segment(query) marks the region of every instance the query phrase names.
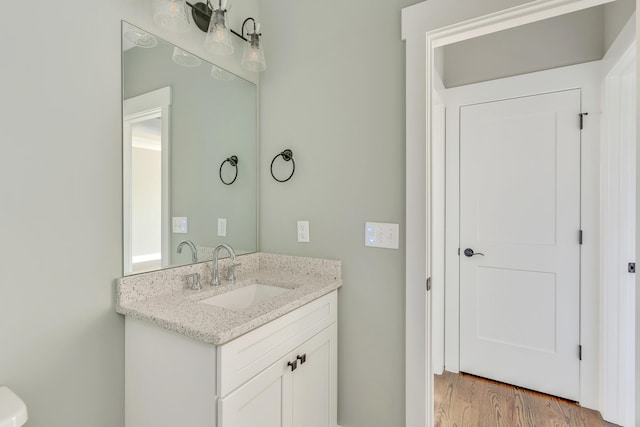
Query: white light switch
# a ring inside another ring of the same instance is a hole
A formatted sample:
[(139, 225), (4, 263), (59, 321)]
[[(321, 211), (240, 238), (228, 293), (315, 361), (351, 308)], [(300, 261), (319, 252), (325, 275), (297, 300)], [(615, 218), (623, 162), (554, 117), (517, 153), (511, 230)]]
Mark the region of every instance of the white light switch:
[(392, 249), (399, 249), (399, 224), (366, 222), (365, 225), (365, 246)]
[(309, 223), (308, 221), (298, 221), (297, 224), (297, 230), (298, 242), (306, 243), (310, 242)]
[(217, 235), (220, 237), (226, 237), (227, 233), (227, 222), (226, 218), (218, 218), (218, 228)]
[(184, 234), (188, 233), (188, 222), (187, 217), (173, 217), (172, 220), (172, 227), (173, 233)]

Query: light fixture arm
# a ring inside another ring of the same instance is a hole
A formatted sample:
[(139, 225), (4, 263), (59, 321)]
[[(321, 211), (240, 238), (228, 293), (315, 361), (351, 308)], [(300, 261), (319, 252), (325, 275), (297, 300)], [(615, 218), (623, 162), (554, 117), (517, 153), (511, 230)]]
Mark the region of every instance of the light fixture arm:
[[(203, 32), (208, 32), (209, 25), (213, 12), (213, 8), (210, 0), (206, 0), (206, 3), (200, 2), (193, 4), (188, 1), (186, 3), (192, 10), (192, 15), (195, 25)], [(230, 32), (245, 41), (249, 41), (244, 34), (244, 30), (245, 24), (249, 21), (253, 21), (254, 25), (254, 33), (255, 31), (255, 18), (249, 17), (243, 22), (242, 27), (241, 34), (229, 28)], [(221, 7), (222, 1), (218, 0)], [(227, 12), (225, 8), (224, 12)]]
[(242, 28), (242, 33), (241, 38), (245, 40), (245, 41), (249, 41), (248, 40), (245, 36), (245, 27), (247, 23), (247, 22), (252, 21), (253, 23), (254, 30), (253, 33), (258, 35), (259, 36), (263, 35), (259, 33), (256, 33), (256, 22), (254, 18), (250, 17), (249, 17), (243, 21)]

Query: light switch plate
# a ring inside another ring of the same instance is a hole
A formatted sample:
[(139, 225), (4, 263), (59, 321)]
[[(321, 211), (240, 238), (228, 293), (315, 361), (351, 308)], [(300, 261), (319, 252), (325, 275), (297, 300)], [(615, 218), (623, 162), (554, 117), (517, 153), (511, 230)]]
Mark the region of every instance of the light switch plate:
[(172, 220), (172, 227), (173, 233), (180, 234), (184, 234), (188, 233), (188, 221), (187, 217), (173, 217)]
[(399, 249), (399, 224), (387, 223), (365, 222), (365, 246), (392, 249)]
[(227, 222), (226, 218), (218, 218), (218, 228), (217, 235), (220, 237), (226, 237), (227, 233)]
[(305, 243), (310, 243), (309, 221), (297, 221), (297, 232), (298, 242)]

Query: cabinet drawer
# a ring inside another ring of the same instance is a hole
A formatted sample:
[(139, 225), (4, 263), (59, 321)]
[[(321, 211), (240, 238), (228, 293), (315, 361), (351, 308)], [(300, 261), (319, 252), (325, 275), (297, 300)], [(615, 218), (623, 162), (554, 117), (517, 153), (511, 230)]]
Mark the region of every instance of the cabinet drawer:
[(218, 370), (217, 385), (217, 396), (223, 397), (286, 355), (298, 346), (333, 323), (337, 322), (337, 292), (334, 291), (295, 310), (230, 342), (218, 347), (217, 366)]

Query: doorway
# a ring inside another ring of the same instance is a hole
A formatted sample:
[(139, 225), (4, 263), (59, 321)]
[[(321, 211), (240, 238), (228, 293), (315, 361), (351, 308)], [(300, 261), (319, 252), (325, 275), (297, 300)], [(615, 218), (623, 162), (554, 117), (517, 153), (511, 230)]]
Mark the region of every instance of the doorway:
[[(446, 240), (443, 244), (448, 255), (444, 273), (446, 281), (445, 361), (441, 367), (451, 372), (465, 371), (577, 401), (589, 402), (588, 387), (597, 388), (597, 355), (585, 354), (580, 362), (580, 346), (590, 349), (598, 348), (598, 328), (579, 326), (598, 312), (597, 282), (598, 246), (598, 164), (600, 128), (599, 121), (582, 119), (584, 129), (580, 129), (580, 112), (599, 111), (600, 66), (598, 62), (587, 63), (450, 89), (448, 93), (446, 177)], [(470, 170), (471, 175), (507, 174), (506, 181), (491, 184), (493, 191), (505, 187), (499, 194), (487, 194), (481, 204), (508, 195), (507, 210), (495, 214), (481, 230), (471, 231), (471, 238), (464, 235), (464, 220), (473, 225), (490, 213), (475, 213), (465, 206), (460, 196), (465, 191), (459, 177), (465, 177), (460, 149), (462, 112), (469, 106), (502, 105), (515, 120), (508, 122), (508, 126), (523, 121), (529, 124), (524, 136), (500, 129), (511, 146), (472, 156), (471, 161), (490, 155), (492, 159), (467, 166), (473, 168), (490, 161), (496, 162), (491, 173)], [(506, 367), (493, 376), (484, 371), (470, 371), (459, 362), (474, 355), (464, 353), (460, 332), (465, 330), (463, 322), (471, 306), (463, 292), (465, 269), (476, 269), (510, 278), (516, 273), (525, 275), (502, 284), (500, 295), (490, 291), (495, 284), (484, 285), (480, 296), (490, 304), (499, 303), (503, 295), (512, 294), (514, 302), (507, 308), (494, 307), (501, 319), (511, 312), (511, 317), (505, 325), (496, 324), (499, 334), (511, 334), (511, 346), (504, 338), (482, 339), (488, 343), (496, 342), (506, 351), (498, 357)], [(534, 375), (528, 381), (520, 382), (507, 375), (511, 365)], [(491, 257), (466, 257), (463, 252), (468, 246)], [(501, 252), (509, 263), (501, 266), (495, 256)], [(524, 367), (504, 359), (508, 354), (522, 362)], [(509, 211), (518, 218), (511, 222), (504, 215)], [(550, 103), (549, 112), (541, 110), (544, 100)], [(510, 149), (516, 161), (500, 162), (509, 158)], [(485, 236), (493, 228), (498, 236)], [(586, 243), (580, 244), (581, 228)], [(525, 319), (518, 318), (518, 313), (529, 314)], [(545, 380), (545, 374), (556, 372)], [(531, 143), (534, 148), (521, 145)]]
[(162, 237), (162, 187), (161, 183), (162, 171), (162, 139), (161, 130), (162, 120), (161, 111), (155, 111), (137, 121), (133, 121), (129, 124), (131, 128), (131, 196), (131, 270), (125, 273), (136, 273), (158, 269), (162, 268), (162, 251), (161, 247)]
[(125, 275), (153, 270), (169, 265), (169, 131), (171, 95), (170, 86), (123, 101), (123, 233), (124, 249), (123, 270)]
[[(419, 23), (412, 19), (413, 29), (404, 29), (407, 14), (402, 15), (404, 36), (407, 41), (407, 124), (407, 230), (417, 227), (416, 207), (420, 208), (414, 201), (427, 194), (427, 202), (421, 219), (427, 224), (423, 241), (407, 237), (407, 394), (411, 393), (411, 398), (407, 397), (407, 423), (423, 424), (419, 420), (424, 415), (425, 425), (431, 425), (433, 408), (428, 404), (423, 414), (416, 405), (416, 394), (422, 389), (429, 403), (433, 385), (428, 371), (424, 387), (419, 387), (416, 360), (427, 360), (427, 371), (432, 368), (430, 356), (436, 359), (440, 355), (431, 353), (431, 310), (428, 304), (434, 304), (434, 314), (436, 310), (437, 273), (444, 275), (444, 267), (433, 263), (439, 247), (433, 239), (443, 225), (434, 223), (438, 216), (446, 217), (446, 227), (455, 220), (438, 213), (444, 203), (438, 205), (433, 196), (440, 192), (437, 171), (426, 166), (435, 166), (442, 149), (433, 138), (440, 132), (437, 128), (438, 106), (432, 103), (439, 94), (436, 82), (438, 55), (437, 49), (447, 45), (562, 15), (609, 2), (603, 1), (540, 0), (454, 25), (438, 24), (426, 17)], [(585, 406), (600, 409), (599, 394), (601, 390), (600, 376), (601, 372), (599, 325), (600, 320), (599, 247), (597, 243), (591, 247), (583, 247), (581, 251), (595, 257), (595, 274), (586, 275), (581, 270), (582, 278), (593, 282), (584, 284), (581, 296), (582, 330), (595, 331), (596, 338), (590, 347), (594, 352), (581, 362), (581, 389), (580, 402)], [(419, 293), (418, 274), (422, 271), (431, 278), (433, 293), (427, 293), (423, 303)], [(600, 207), (598, 203), (599, 176), (597, 172), (594, 181), (587, 182), (596, 188), (595, 195), (583, 197), (582, 205), (595, 203), (596, 213)], [(421, 104), (419, 95), (412, 99), (411, 93), (419, 93), (424, 84), (419, 80), (426, 75), (426, 103)], [(600, 238), (599, 219), (596, 214), (594, 232), (591, 243), (596, 243)], [(583, 165), (599, 168), (598, 155), (583, 160)], [(421, 170), (426, 172), (424, 188), (410, 181), (420, 176)], [(589, 109), (597, 114), (602, 110), (598, 103)], [(419, 357), (423, 348), (418, 348), (420, 342), (424, 343), (424, 358)], [(593, 122), (600, 123), (601, 117), (590, 116)], [(420, 148), (426, 138), (427, 143), (424, 152)], [(421, 68), (420, 61), (424, 57), (426, 68)], [(418, 338), (422, 327), (424, 342)], [(438, 332), (434, 329), (433, 338), (436, 343)], [(427, 117), (426, 126), (423, 120), (420, 124), (420, 117)], [(415, 10), (429, 11), (426, 6)], [(599, 146), (599, 134), (594, 146)], [(447, 297), (447, 307), (453, 298)], [(583, 260), (581, 269), (588, 267)], [(425, 261), (419, 265), (421, 255)], [(426, 52), (419, 52), (421, 45)], [(424, 303), (422, 310), (417, 306)], [(581, 344), (586, 343), (581, 336)], [(421, 34), (419, 28), (425, 28)]]

